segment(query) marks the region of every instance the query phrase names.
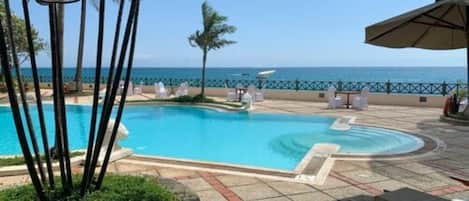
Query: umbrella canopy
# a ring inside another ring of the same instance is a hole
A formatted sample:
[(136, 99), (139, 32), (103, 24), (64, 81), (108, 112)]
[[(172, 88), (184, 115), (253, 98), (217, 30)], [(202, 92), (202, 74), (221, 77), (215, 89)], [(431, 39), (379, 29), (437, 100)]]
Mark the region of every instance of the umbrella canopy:
[(366, 28), (366, 42), (370, 44), (394, 48), (400, 48), (411, 47), (438, 50), (443, 50), (463, 48), (468, 47), (466, 39), (466, 33), (467, 22), (466, 9), (469, 4), (469, 0), (442, 0), (435, 3), (409, 12), (370, 26)]
[[(370, 26), (366, 28), (366, 43), (381, 46), (393, 48), (405, 48), (410, 47), (435, 50), (446, 50), (464, 48), (469, 48), (469, 16), (466, 14), (469, 13), (469, 0), (438, 0), (434, 3), (426, 6), (395, 17)], [(469, 70), (469, 49), (467, 53), (468, 59), (468, 72)], [(467, 77), (469, 86), (469, 71)]]

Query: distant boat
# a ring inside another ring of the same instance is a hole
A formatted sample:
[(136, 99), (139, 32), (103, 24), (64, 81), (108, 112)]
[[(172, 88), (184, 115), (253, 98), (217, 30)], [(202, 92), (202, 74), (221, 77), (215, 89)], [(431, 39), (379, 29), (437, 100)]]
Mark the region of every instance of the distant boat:
[(240, 73), (238, 74), (231, 74), (231, 76), (242, 76), (242, 77), (246, 76), (247, 77), (251, 75), (248, 73)]
[(268, 71), (263, 71), (258, 73), (256, 77), (258, 79), (266, 79), (273, 75), (276, 71), (277, 70), (270, 70)]

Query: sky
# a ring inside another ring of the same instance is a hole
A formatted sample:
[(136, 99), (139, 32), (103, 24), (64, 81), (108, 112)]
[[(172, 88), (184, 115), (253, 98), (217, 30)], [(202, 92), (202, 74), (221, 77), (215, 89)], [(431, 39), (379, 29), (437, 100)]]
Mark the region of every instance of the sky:
[[(322, 1), (314, 0), (209, 0), (209, 4), (222, 14), (229, 17), (228, 23), (237, 27), (237, 32), (225, 38), (237, 41), (234, 45), (209, 53), (207, 66), (212, 67), (305, 67), (350, 66), (354, 67), (371, 66), (465, 66), (465, 50), (436, 51), (413, 49), (392, 49), (372, 46), (364, 43), (364, 27), (433, 2), (432, 0), (417, 0), (407, 1), (385, 0)], [(201, 28), (201, 0), (142, 0), (138, 38), (134, 65), (140, 67), (200, 67), (202, 55), (200, 49), (191, 47), (187, 39), (190, 34)], [(76, 64), (80, 10), (80, 3), (65, 6), (65, 45), (64, 66), (73, 68)], [(98, 11), (89, 3), (88, 10), (84, 65), (88, 67), (95, 66)], [(49, 43), (49, 34), (47, 7), (41, 6), (31, 0), (32, 25), (37, 29), (44, 40)], [(117, 5), (108, 0), (107, 6), (104, 56), (105, 60), (104, 65), (108, 65), (117, 9)], [(50, 51), (46, 50), (38, 55), (38, 64), (43, 67), (50, 67)], [(20, 1), (11, 1), (15, 14), (23, 16)], [(27, 61), (23, 66), (29, 66)]]

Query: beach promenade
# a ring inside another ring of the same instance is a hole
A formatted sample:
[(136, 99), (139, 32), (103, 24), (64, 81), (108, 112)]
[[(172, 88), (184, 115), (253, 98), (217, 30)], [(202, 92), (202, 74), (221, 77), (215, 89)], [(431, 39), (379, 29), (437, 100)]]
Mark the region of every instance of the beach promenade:
[[(445, 198), (469, 198), (469, 187), (450, 177), (469, 180), (469, 127), (456, 126), (438, 121), (442, 109), (435, 108), (385, 106), (370, 105), (369, 110), (361, 111), (343, 109), (335, 110), (328, 110), (325, 103), (299, 101), (267, 100), (254, 105), (256, 113), (271, 113), (313, 115), (322, 115), (338, 117), (347, 115), (356, 116), (358, 124), (395, 129), (428, 136), (436, 139), (441, 143), (437, 150), (423, 155), (384, 160), (349, 160), (337, 159), (333, 168), (324, 185), (311, 185), (252, 177), (245, 177), (218, 173), (166, 167), (149, 162), (145, 163), (129, 158), (113, 163), (109, 168), (111, 172), (119, 174), (145, 175), (166, 177), (174, 179), (186, 185), (198, 194), (203, 201), (244, 200), (273, 200), (277, 201), (292, 200), (298, 201), (307, 200), (324, 201), (355, 197), (362, 201), (371, 200), (371, 196), (382, 194), (384, 190), (394, 190), (405, 187), (412, 188)], [(27, 175), (0, 178), (0, 189), (23, 184), (29, 180)], [(89, 104), (92, 96), (68, 97), (67, 102), (73, 104)], [(130, 100), (144, 100), (153, 97), (150, 93), (129, 97)], [(73, 170), (78, 173), (82, 170), (77, 166)]]

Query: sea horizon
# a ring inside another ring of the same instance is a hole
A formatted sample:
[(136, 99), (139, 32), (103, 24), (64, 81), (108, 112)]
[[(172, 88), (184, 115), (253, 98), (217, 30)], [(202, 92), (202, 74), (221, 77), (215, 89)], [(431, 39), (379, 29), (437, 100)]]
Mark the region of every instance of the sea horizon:
[[(256, 75), (260, 72), (268, 70), (273, 70), (277, 71), (268, 79), (277, 80), (298, 80), (331, 81), (379, 82), (384, 82), (388, 81), (395, 82), (408, 82), (437, 83), (448, 82), (446, 83), (466, 82), (465, 71), (465, 67), (372, 67), (368, 66), (364, 67), (340, 67), (335, 67), (235, 67), (206, 67), (206, 79), (220, 79), (224, 80), (229, 79), (256, 79)], [(156, 79), (160, 78), (187, 79), (200, 79), (201, 75), (201, 67), (134, 67), (132, 74), (132, 78), (149, 78)], [(95, 68), (89, 67), (83, 68), (83, 76), (87, 78), (94, 77)], [(64, 68), (64, 76), (71, 80), (75, 73), (75, 68)], [(51, 75), (51, 68), (39, 68), (39, 75), (46, 77)], [(23, 68), (23, 75), (27, 76), (31, 76), (31, 70), (28, 68)], [(103, 66), (102, 72), (102, 76), (107, 76), (108, 68)]]

